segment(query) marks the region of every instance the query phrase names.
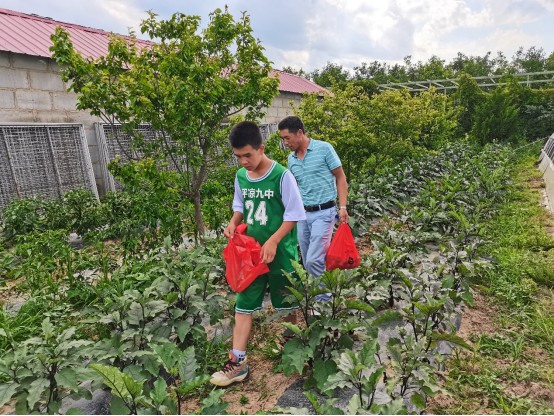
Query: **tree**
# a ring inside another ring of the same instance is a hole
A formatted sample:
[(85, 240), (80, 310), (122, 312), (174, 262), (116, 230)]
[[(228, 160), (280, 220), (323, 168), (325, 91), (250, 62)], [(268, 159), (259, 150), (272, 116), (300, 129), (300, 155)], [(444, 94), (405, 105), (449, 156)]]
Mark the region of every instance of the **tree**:
[(483, 57), (477, 56), (467, 56), (462, 53), (458, 52), (457, 56), (447, 67), (452, 70), (456, 77), (460, 73), (465, 73), (474, 77), (481, 76), (487, 76), (492, 74), (494, 65), (495, 63), (493, 59), (490, 59), (491, 53), (489, 50)]
[(530, 73), (543, 71), (545, 66), (546, 60), (544, 49), (533, 46), (526, 51), (521, 46), (513, 57), (513, 62), (519, 73), (520, 72), (526, 72)]
[(338, 64), (329, 62), (320, 70), (314, 70), (310, 75), (311, 79), (317, 84), (324, 87), (331, 87), (335, 82), (340, 85), (344, 85), (350, 78), (348, 71)]
[(447, 97), (433, 89), (412, 97), (407, 90), (386, 91), (369, 97), (361, 88), (348, 82), (344, 88), (340, 88), (336, 85), (331, 88), (333, 93), (320, 97), (316, 94), (309, 94), (304, 97), (295, 112), (303, 119), (308, 136), (330, 142), (336, 149), (341, 160), (348, 179), (360, 180), (368, 174), (388, 164), (401, 161), (415, 152), (438, 148), (441, 144), (451, 139), (457, 126), (456, 113), (447, 103)]
[(500, 87), (493, 90), (492, 93), (486, 95), (486, 99), (476, 107), (473, 126), (470, 134), (482, 145), (494, 141), (505, 142), (514, 142), (520, 139), (523, 133), (519, 115), (519, 111), (517, 107), (514, 103), (508, 87)]
[(485, 99), (485, 94), (478, 85), (476, 81), (469, 75), (464, 73), (459, 74), (458, 89), (453, 93), (452, 98), (454, 105), (458, 107), (459, 109), (458, 123), (462, 133), (469, 133), (472, 129), (474, 120), (476, 107), (482, 103)]
[(348, 180), (360, 178), (356, 175), (362, 175), (363, 164), (378, 148), (377, 137), (367, 129), (366, 121), (370, 110), (370, 99), (360, 88), (348, 82), (343, 89), (336, 84), (332, 88), (333, 94), (326, 94), (322, 96), (315, 93), (304, 95), (299, 107), (295, 107), (294, 112), (304, 121), (306, 132), (310, 137), (330, 142), (335, 148), (342, 162)]
[(549, 71), (553, 71), (554, 69), (554, 52), (553, 52), (546, 58), (545, 65), (545, 70)]
[(290, 66), (286, 66), (282, 68), (282, 70), (283, 72), (288, 73), (299, 76), (305, 78), (309, 78), (309, 74), (301, 68), (298, 70), (297, 70)]
[[(58, 27), (53, 37), (52, 55), (63, 68), (62, 75), (65, 82), (71, 80), (70, 90), (78, 94), (78, 108), (88, 110), (112, 124), (121, 123), (127, 132), (134, 135), (136, 144), (144, 153), (160, 159), (170, 157), (184, 184), (182, 195), (194, 204), (194, 217), (200, 235), (204, 235), (201, 189), (210, 171), (221, 163), (221, 147), (226, 146), (220, 126), (234, 115), (245, 112), (248, 119), (257, 119), (278, 92), (278, 80), (269, 76), (270, 64), (259, 41), (253, 37), (249, 18), (245, 13), (237, 22), (227, 10), (217, 9), (210, 14), (208, 26), (200, 31), (200, 17), (176, 13), (168, 20), (158, 20), (153, 12), (141, 23), (141, 32), (156, 40), (150, 47), (138, 49), (135, 42), (112, 36), (107, 55), (96, 60), (86, 59), (75, 51), (67, 32)], [(142, 123), (150, 123), (159, 134), (157, 141), (146, 143), (135, 128)]]
[(354, 67), (354, 80), (372, 80), (378, 83), (386, 83), (389, 79), (389, 66), (385, 63), (374, 61), (370, 63), (362, 62), (360, 66)]
[(425, 63), (419, 62), (415, 66), (413, 70), (413, 77), (412, 81), (440, 79), (449, 78), (451, 75), (450, 71), (444, 65), (445, 61), (434, 55)]

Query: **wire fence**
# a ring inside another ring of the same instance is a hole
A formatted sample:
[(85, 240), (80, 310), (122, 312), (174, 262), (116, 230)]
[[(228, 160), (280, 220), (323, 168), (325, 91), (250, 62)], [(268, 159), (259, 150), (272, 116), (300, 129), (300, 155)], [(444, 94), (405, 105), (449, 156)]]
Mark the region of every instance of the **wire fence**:
[(98, 194), (88, 147), (85, 136), (83, 126), (79, 124), (13, 124), (7, 125), (1, 124), (0, 129), (0, 212), (14, 199), (38, 196), (49, 198), (61, 196), (67, 191), (83, 187), (90, 190), (98, 199)]
[[(122, 162), (127, 162), (133, 159), (139, 159), (144, 156), (137, 148), (135, 138), (129, 134), (118, 124), (96, 123), (95, 128), (99, 144), (102, 174), (107, 191), (121, 190), (122, 186), (111, 174), (108, 169), (108, 164), (118, 156)], [(150, 124), (141, 124), (137, 129), (142, 146), (148, 147), (149, 144), (153, 144), (161, 139), (164, 139), (160, 132), (156, 132)], [(259, 127), (264, 143), (271, 135), (277, 131), (277, 124), (261, 124)], [(186, 168), (184, 159), (182, 155), (179, 160), (168, 157), (166, 160), (170, 169), (177, 170), (177, 163), (181, 164), (180, 169), (185, 170)], [(169, 138), (165, 138), (168, 147), (174, 146), (174, 142)], [(229, 157), (229, 163), (236, 164), (235, 158)]]

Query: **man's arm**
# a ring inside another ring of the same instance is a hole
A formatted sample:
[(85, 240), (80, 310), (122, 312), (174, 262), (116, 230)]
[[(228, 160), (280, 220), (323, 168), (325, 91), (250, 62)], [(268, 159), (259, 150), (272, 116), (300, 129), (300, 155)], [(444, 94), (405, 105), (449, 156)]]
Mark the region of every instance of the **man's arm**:
[(345, 174), (341, 165), (331, 171), (335, 177), (337, 189), (339, 204), (339, 217), (340, 223), (348, 223), (349, 216), (346, 208), (348, 192), (348, 186)]

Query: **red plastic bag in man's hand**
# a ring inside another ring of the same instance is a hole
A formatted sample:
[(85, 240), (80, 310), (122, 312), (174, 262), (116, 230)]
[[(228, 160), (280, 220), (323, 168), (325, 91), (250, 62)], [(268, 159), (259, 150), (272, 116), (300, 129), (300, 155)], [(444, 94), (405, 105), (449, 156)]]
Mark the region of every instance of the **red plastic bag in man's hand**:
[(226, 265), (226, 279), (232, 290), (238, 293), (243, 291), (259, 276), (268, 272), (269, 268), (267, 264), (261, 263), (261, 245), (252, 237), (246, 235), (247, 224), (244, 223), (237, 226), (234, 236), (230, 238), (227, 245), (223, 250), (223, 255)]
[(355, 244), (351, 229), (347, 223), (341, 223), (338, 228), (332, 240), (326, 256), (326, 270), (343, 269), (350, 269), (358, 267), (361, 263), (361, 259)]

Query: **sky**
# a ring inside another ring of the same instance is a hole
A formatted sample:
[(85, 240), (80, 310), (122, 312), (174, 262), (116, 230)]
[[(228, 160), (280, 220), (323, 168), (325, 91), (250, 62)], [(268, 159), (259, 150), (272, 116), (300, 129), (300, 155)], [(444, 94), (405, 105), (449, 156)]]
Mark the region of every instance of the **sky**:
[(208, 22), (210, 12), (226, 5), (235, 17), (246, 11), (250, 16), (254, 35), (262, 42), (266, 55), (277, 69), (289, 66), (310, 72), (322, 68), (328, 61), (351, 69), (365, 62), (379, 61), (391, 64), (403, 62), (404, 57), (411, 56), (412, 62), (427, 61), (433, 54), (449, 63), (459, 52), (469, 56), (483, 56), (490, 51), (494, 57), (500, 50), (509, 60), (521, 46), (526, 50), (533, 46), (543, 49), (547, 56), (554, 51), (554, 0), (230, 0), (224, 1), (210, 0), (0, 0), (0, 7), (127, 35), (131, 27), (141, 39), (139, 27), (141, 21), (147, 17), (146, 11), (151, 10), (162, 19), (167, 19), (176, 12), (200, 16), (204, 25)]

